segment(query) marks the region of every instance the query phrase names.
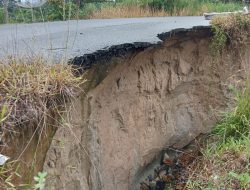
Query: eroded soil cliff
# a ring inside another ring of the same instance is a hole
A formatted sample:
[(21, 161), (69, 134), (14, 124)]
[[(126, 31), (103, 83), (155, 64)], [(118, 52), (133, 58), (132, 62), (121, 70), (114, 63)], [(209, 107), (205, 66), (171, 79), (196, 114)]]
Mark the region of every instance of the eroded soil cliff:
[(65, 127), (58, 129), (47, 154), (43, 169), (48, 172), (47, 189), (84, 190), (90, 189), (119, 190), (137, 189), (140, 181), (151, 168), (150, 164), (159, 158), (162, 150), (168, 147), (175, 147), (180, 148), (187, 144), (197, 136), (210, 130), (218, 118), (218, 111), (224, 111), (230, 104), (230, 94), (228, 88), (228, 84), (238, 85), (245, 77), (249, 69), (250, 55), (249, 49), (242, 49), (239, 54), (232, 54), (230, 48), (223, 50), (221, 58), (211, 56), (209, 46), (211, 33), (209, 28), (182, 32), (169, 38), (169, 34), (160, 35), (164, 42), (156, 46), (149, 47), (140, 51), (131, 51), (122, 57), (105, 60), (94, 60), (93, 63), (100, 63), (89, 66), (85, 74), (88, 80), (83, 87), (84, 91), (70, 108), (65, 120)]

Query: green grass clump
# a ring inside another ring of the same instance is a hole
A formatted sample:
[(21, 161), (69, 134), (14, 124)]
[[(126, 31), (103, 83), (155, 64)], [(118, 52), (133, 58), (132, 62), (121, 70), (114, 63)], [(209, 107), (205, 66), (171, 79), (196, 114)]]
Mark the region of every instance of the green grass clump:
[(250, 15), (236, 14), (230, 14), (232, 15), (224, 16), (219, 16), (214, 18), (211, 23), (212, 24), (212, 28), (214, 35), (212, 39), (211, 47), (212, 53), (217, 54), (221, 52), (227, 44), (227, 41), (231, 46), (231, 50), (236, 50), (245, 45), (248, 44), (249, 40), (250, 24)]
[(231, 111), (224, 114), (223, 118), (219, 124), (215, 126), (210, 137), (209, 138), (207, 143), (201, 150), (203, 156), (196, 161), (190, 168), (190, 173), (189, 180), (187, 184), (187, 189), (238, 189), (245, 190), (250, 189), (250, 85), (244, 91), (236, 96), (236, 107)]
[(219, 1), (212, 1), (208, 2), (203, 5), (203, 9), (207, 10), (205, 11), (208, 12), (232, 12), (242, 10), (242, 5), (238, 2), (227, 2), (227, 3)]
[(213, 133), (219, 135), (223, 138), (223, 142), (227, 142), (228, 140), (234, 138), (232, 139), (238, 140), (242, 138), (246, 137), (250, 135), (250, 88), (246, 88), (244, 91), (236, 96), (237, 106), (230, 112), (226, 113), (221, 122), (217, 125), (213, 131)]

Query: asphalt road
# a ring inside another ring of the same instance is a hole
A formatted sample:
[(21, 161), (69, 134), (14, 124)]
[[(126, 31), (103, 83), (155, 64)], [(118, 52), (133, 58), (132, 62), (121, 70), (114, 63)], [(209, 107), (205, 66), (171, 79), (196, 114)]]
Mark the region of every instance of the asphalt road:
[(179, 28), (191, 28), (195, 26), (205, 26), (209, 25), (209, 21), (205, 20), (204, 17), (156, 17), (152, 18), (139, 18), (117, 19), (95, 19), (91, 20), (48, 22), (44, 23), (22, 24), (0, 25), (0, 57), (5, 57), (9, 55), (15, 56), (26, 55), (45, 55), (59, 58), (65, 56), (68, 58), (72, 58), (76, 56), (80, 56), (88, 53), (92, 53), (96, 51), (113, 45), (117, 45), (125, 43), (144, 42), (156, 43), (160, 41), (157, 37), (157, 34), (170, 31), (171, 30)]

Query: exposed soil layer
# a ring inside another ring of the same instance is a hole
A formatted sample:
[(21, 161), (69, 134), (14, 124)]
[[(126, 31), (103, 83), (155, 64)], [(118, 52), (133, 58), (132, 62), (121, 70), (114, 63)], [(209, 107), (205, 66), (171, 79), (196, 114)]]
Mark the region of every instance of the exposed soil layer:
[(115, 190), (140, 189), (140, 184), (148, 175), (153, 173), (155, 167), (159, 162), (163, 150), (169, 147), (179, 149), (186, 145), (200, 134), (208, 132), (218, 119), (217, 111), (225, 110), (230, 104), (230, 93), (228, 89), (228, 84), (237, 85), (243, 81), (249, 69), (249, 49), (243, 49), (237, 56), (228, 49), (224, 49), (222, 53), (223, 57), (216, 57), (217, 62), (211, 55), (209, 47), (211, 33), (210, 28), (198, 28), (191, 30), (181, 30), (160, 35), (164, 42), (155, 46), (144, 48), (136, 48), (136, 52), (132, 51), (121, 52), (123, 56), (113, 57), (114, 49), (110, 49), (109, 57), (92, 61), (91, 55), (89, 61), (81, 61), (79, 57), (76, 63), (89, 68), (85, 74), (88, 80), (84, 87), (85, 92), (75, 102), (73, 108), (69, 111), (67, 127), (58, 129), (48, 152), (43, 169), (49, 173), (46, 187), (54, 189), (92, 189)]

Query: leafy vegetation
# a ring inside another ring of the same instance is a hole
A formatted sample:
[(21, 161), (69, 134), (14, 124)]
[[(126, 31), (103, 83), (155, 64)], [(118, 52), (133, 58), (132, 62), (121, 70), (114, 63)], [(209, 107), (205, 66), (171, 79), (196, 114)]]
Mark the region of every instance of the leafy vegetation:
[(231, 190), (235, 189), (246, 190), (250, 189), (250, 116), (249, 112), (250, 106), (250, 85), (244, 89), (242, 93), (237, 93), (236, 98), (236, 107), (230, 111), (223, 114), (222, 120), (217, 124), (209, 135), (205, 142), (199, 144), (202, 155), (196, 158), (192, 164), (188, 166), (189, 179), (186, 185), (186, 189), (194, 190), (222, 190), (224, 189)]
[(232, 15), (221, 17), (215, 17), (212, 21), (212, 27), (214, 34), (211, 45), (211, 50), (216, 54), (220, 53), (225, 46), (226, 46), (227, 42), (229, 42), (232, 48), (232, 50), (236, 51), (236, 50), (245, 45), (249, 42), (250, 21), (250, 16), (248, 15), (236, 14), (232, 14)]
[[(101, 1), (95, 2), (97, 1), (91, 0), (86, 2), (84, 1), (77, 1), (81, 4), (77, 4), (76, 1), (70, 0), (67, 1), (63, 0), (49, 0), (47, 4), (41, 8), (27, 9), (18, 7), (11, 4), (9, 8), (9, 22), (15, 23), (18, 22), (30, 22), (49, 21), (62, 20), (77, 19), (100, 18), (134, 17), (154, 16), (181, 15), (201, 15), (205, 12), (218, 11), (218, 12), (227, 11), (236, 11), (242, 9), (241, 1), (233, 1), (211, 0), (117, 0), (116, 2), (108, 1), (110, 2)], [(3, 9), (0, 9), (0, 23), (3, 23), (5, 21), (4, 17), (4, 13)]]
[[(245, 190), (250, 189), (250, 86), (249, 81), (247, 86), (240, 94), (234, 89), (236, 100), (236, 107), (232, 110), (224, 114), (221, 121), (216, 125), (207, 141), (201, 149), (203, 155), (194, 162), (189, 168), (190, 174), (189, 180), (187, 184), (187, 189), (205, 189), (209, 190), (226, 189), (238, 189)], [(217, 17), (212, 20), (212, 25), (214, 34), (211, 45), (212, 54), (213, 53), (217, 55), (221, 53), (226, 46), (229, 46), (232, 52), (236, 53), (247, 44), (249, 44), (250, 16), (246, 15), (237, 14), (221, 17)]]
[(230, 142), (232, 138), (233, 139), (238, 140), (242, 138), (243, 137), (248, 137), (250, 133), (250, 88), (248, 88), (244, 90), (242, 94), (237, 94), (236, 99), (237, 103), (237, 107), (233, 110), (230, 112), (225, 114), (222, 120), (213, 131), (214, 134), (217, 134), (224, 138), (220, 139), (225, 143)]
[[(231, 87), (230, 88), (235, 94), (235, 108), (230, 111), (223, 114), (222, 119), (215, 127), (205, 143), (201, 144), (201, 150), (202, 156), (198, 158), (189, 167), (189, 180), (187, 184), (187, 189), (209, 190), (230, 189), (238, 189), (245, 190), (250, 189), (250, 84), (248, 80), (246, 87), (240, 92)], [(249, 43), (250, 19), (250, 15), (234, 14), (222, 17), (217, 17), (212, 20), (212, 25), (214, 34), (211, 45), (212, 54), (213, 53), (217, 55), (221, 54), (225, 47), (230, 47), (230, 51), (235, 54)]]
[(237, 189), (246, 190), (250, 188), (250, 85), (241, 93), (236, 95), (236, 107), (232, 111), (225, 113), (220, 123), (213, 129), (212, 133), (204, 147), (202, 149), (203, 156), (197, 159), (190, 167), (190, 177), (187, 185), (188, 189), (208, 189), (212, 190), (223, 189)]
[(34, 181), (36, 182), (34, 186), (34, 189), (36, 190), (40, 190), (44, 189), (45, 185), (46, 178), (47, 174), (47, 172), (38, 172), (37, 176), (34, 177)]
[[(15, 190), (17, 189), (13, 182), (13, 178), (16, 176), (20, 176), (19, 175), (17, 171), (18, 169), (17, 163), (16, 161), (12, 161), (0, 167), (0, 187), (1, 189), (10, 190)], [(39, 173), (35, 176), (34, 177), (34, 184), (22, 184), (18, 186), (18, 189), (40, 190), (42, 190), (44, 189), (46, 180), (47, 172), (37, 172)]]

